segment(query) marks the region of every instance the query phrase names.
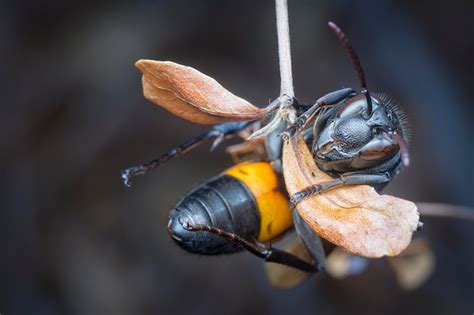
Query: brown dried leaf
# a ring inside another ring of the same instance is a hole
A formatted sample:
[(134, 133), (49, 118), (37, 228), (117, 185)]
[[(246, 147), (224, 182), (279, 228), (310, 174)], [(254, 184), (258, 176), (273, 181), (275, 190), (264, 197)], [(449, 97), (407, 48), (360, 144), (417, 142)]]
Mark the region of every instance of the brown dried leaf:
[(176, 115), (187, 120), (197, 123), (206, 124), (212, 124), (233, 121), (240, 121), (253, 120), (262, 116), (266, 110), (254, 106), (245, 100), (233, 94), (220, 85), (217, 81), (193, 68), (185, 66), (168, 61), (163, 61), (145, 60), (143, 59), (136, 62), (136, 66), (143, 74), (142, 80), (144, 95), (147, 99)]
[[(265, 264), (265, 269), (268, 281), (274, 287), (282, 289), (290, 289), (295, 287), (299, 285), (305, 281), (311, 274), (294, 268), (289, 267), (285, 265), (270, 262)], [(294, 238), (283, 250), (298, 257), (307, 262), (311, 262), (312, 260), (309, 254), (304, 245), (298, 237)]]
[[(297, 211), (308, 224), (322, 237), (356, 255), (374, 258), (397, 255), (410, 244), (413, 232), (417, 229), (419, 215), (416, 205), (412, 202), (387, 195), (379, 195), (372, 187), (365, 185), (357, 185), (335, 188), (304, 200), (297, 204)], [(328, 175), (318, 169), (306, 144), (300, 137), (296, 136), (284, 144), (283, 153), (283, 171), (287, 189), (290, 194), (298, 192), (309, 186), (332, 179)]]
[(435, 264), (435, 257), (432, 248), (426, 239), (420, 238), (413, 240), (408, 248), (399, 255), (395, 257), (391, 257), (387, 260), (395, 273), (398, 282), (401, 287), (406, 290), (412, 290), (416, 289), (425, 283), (434, 270)]
[(326, 266), (325, 270), (328, 274), (337, 279), (343, 279), (350, 276), (354, 276), (359, 274), (366, 270), (368, 264), (368, 260), (367, 258), (354, 255), (351, 254), (339, 247), (336, 247), (327, 257), (326, 262)]

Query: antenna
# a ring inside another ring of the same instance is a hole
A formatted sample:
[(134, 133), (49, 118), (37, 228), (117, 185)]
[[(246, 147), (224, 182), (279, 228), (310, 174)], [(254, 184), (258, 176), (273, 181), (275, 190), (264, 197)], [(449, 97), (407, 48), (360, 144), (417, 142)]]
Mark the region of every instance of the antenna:
[(365, 95), (367, 102), (367, 111), (370, 116), (372, 112), (372, 101), (367, 86), (365, 79), (364, 73), (358, 57), (354, 49), (346, 36), (338, 26), (334, 23), (330, 21), (328, 24), (331, 29), (336, 35), (340, 41), (344, 46), (350, 57), (352, 63), (357, 75), (359, 81), (361, 85), (361, 93)]

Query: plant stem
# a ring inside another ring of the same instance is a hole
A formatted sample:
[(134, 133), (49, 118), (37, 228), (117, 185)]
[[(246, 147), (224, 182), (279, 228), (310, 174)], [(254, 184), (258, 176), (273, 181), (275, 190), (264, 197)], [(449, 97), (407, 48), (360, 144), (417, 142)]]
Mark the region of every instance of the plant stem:
[(278, 41), (279, 61), (280, 73), (281, 81), (280, 96), (285, 94), (291, 97), (294, 97), (294, 93), (292, 73), (291, 57), (290, 38), (289, 33), (288, 10), (287, 0), (275, 0), (276, 6), (276, 13)]

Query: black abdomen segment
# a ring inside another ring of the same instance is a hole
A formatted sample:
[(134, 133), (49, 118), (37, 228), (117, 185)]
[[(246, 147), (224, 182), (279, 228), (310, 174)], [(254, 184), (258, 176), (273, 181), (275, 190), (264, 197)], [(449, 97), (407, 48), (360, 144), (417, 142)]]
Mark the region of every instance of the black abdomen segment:
[(242, 237), (249, 240), (257, 239), (260, 227), (260, 220), (255, 199), (246, 186), (236, 178), (226, 175), (220, 175), (199, 186), (183, 198), (170, 213), (168, 228), (169, 233), (178, 245), (189, 252), (208, 255), (235, 252), (241, 249), (219, 235), (201, 231), (195, 232), (186, 230), (182, 225), (187, 223), (194, 224), (208, 225), (222, 229), (228, 232), (237, 234)]

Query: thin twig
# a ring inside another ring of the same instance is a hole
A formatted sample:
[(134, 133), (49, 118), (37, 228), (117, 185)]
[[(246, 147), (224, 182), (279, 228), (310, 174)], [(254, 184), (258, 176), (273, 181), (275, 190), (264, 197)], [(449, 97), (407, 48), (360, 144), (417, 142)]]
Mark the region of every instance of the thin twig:
[(421, 215), (423, 216), (427, 216), (444, 217), (474, 221), (474, 210), (468, 207), (449, 204), (417, 202), (417, 206)]
[(296, 115), (296, 111), (293, 106), (294, 94), (291, 59), (291, 53), (289, 32), (288, 9), (287, 0), (275, 0), (276, 10), (276, 21), (278, 41), (279, 63), (281, 84), (279, 97), (273, 101), (270, 105), (266, 107), (266, 113), (272, 113), (276, 108), (278, 111), (271, 121), (265, 126), (248, 137), (247, 140), (255, 139), (267, 136), (273, 132), (284, 122), (294, 123)]
[(280, 96), (285, 94), (291, 97), (294, 97), (294, 93), (292, 73), (291, 57), (290, 38), (289, 33), (288, 10), (287, 0), (275, 0), (276, 6), (276, 14), (277, 26), (278, 42), (279, 60), (281, 83)]

